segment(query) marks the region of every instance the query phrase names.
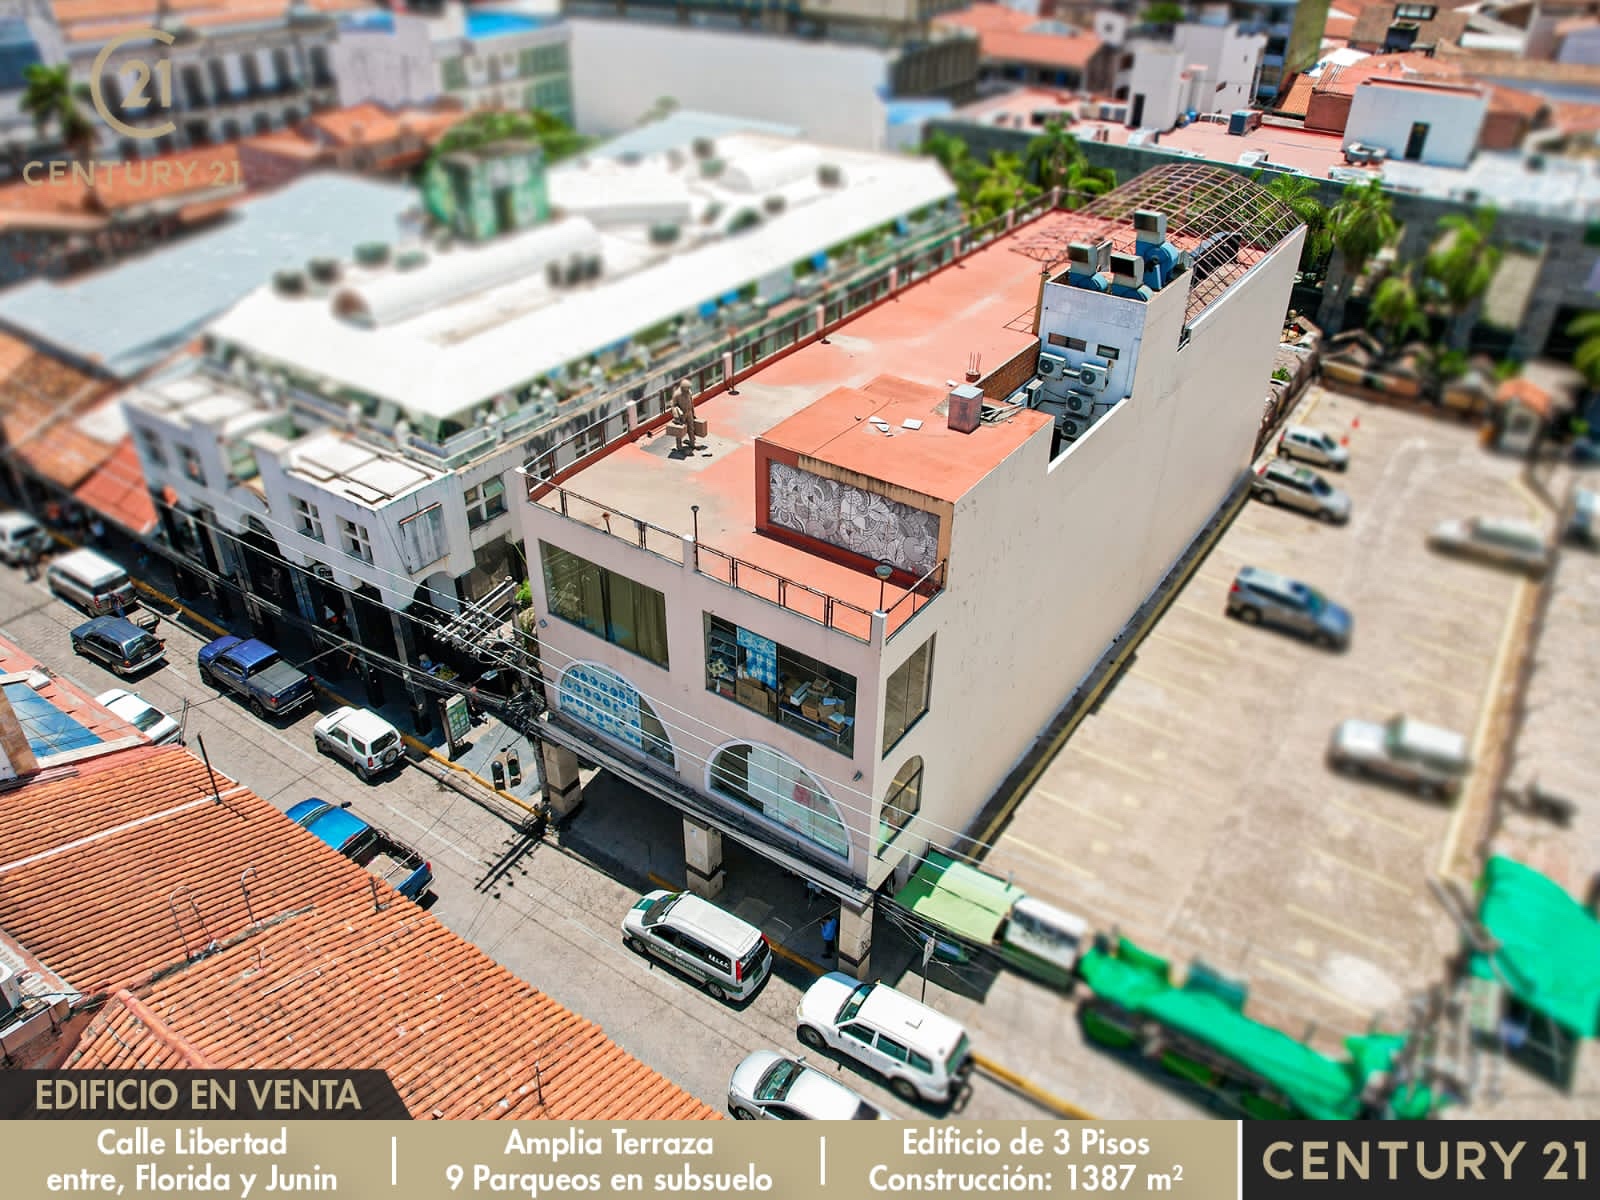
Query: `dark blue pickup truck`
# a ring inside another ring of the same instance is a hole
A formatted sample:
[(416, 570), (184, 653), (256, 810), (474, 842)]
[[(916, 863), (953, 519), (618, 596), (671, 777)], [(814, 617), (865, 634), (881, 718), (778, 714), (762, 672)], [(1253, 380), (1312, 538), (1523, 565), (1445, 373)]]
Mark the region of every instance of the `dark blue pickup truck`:
[(282, 659), (276, 650), (258, 640), (224, 636), (199, 649), (198, 660), (201, 676), (216, 686), (232, 691), (246, 701), (258, 717), (281, 716), (314, 700), (314, 687), (308, 676)]
[(403, 845), (339, 805), (313, 797), (296, 804), (287, 813), (288, 818), (311, 832), (327, 845), (364, 867), (372, 874), (386, 881), (402, 895), (414, 901), (420, 901), (432, 882), (431, 865), (417, 852)]

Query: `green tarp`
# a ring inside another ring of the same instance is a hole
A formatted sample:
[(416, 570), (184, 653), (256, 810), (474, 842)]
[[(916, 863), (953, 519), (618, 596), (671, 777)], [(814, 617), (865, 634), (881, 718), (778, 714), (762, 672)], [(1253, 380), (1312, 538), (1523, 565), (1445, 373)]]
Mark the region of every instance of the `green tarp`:
[(1023, 898), (1023, 892), (1000, 879), (937, 852), (929, 852), (924, 863), (894, 898), (894, 902), (926, 921), (978, 945), (986, 946), (994, 944), (1000, 927), (1016, 901)]
[(1501, 980), (1520, 1003), (1579, 1037), (1593, 1037), (1600, 1033), (1600, 922), (1555, 882), (1522, 864), (1500, 856), (1488, 860), (1480, 884), (1479, 921), (1499, 946), (1491, 955), (1474, 954), (1470, 970), (1479, 977)]
[(1164, 963), (1151, 959), (1126, 943), (1124, 948), (1141, 954), (1139, 960), (1092, 949), (1080, 963), (1081, 974), (1096, 995), (1138, 1015), (1151, 1018), (1205, 1046), (1277, 1088), (1305, 1116), (1318, 1119), (1353, 1119), (1361, 1114), (1361, 1089), (1354, 1081), (1352, 1068), (1329, 1058), (1273, 1028), (1254, 1021), (1215, 993), (1170, 985)]

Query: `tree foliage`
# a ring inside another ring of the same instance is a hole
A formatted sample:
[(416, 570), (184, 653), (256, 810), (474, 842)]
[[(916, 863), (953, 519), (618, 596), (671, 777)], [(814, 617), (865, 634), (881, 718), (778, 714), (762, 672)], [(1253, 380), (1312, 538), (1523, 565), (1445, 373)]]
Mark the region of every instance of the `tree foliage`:
[(1375, 177), (1367, 182), (1347, 188), (1339, 202), (1328, 214), (1328, 229), (1334, 246), (1344, 257), (1347, 270), (1352, 277), (1359, 278), (1373, 257), (1397, 237), (1399, 226), (1393, 215), (1390, 198), (1384, 190), (1380, 179)]
[(1502, 258), (1502, 249), (1490, 241), (1497, 216), (1493, 209), (1479, 209), (1470, 216), (1452, 215), (1441, 218), (1439, 224), (1442, 234), (1424, 258), (1424, 271), (1430, 295), (1451, 318), (1460, 318), (1489, 290)]
[(1049, 121), (1043, 132), (1030, 141), (1025, 152), (1025, 160), (1030, 176), (1044, 189), (1060, 188), (1063, 194), (1063, 205), (1069, 209), (1077, 209), (1116, 186), (1116, 174), (1112, 169), (1091, 166), (1078, 142), (1058, 117)]
[(20, 108), (32, 118), (37, 132), (41, 135), (53, 124), (62, 142), (74, 157), (87, 158), (92, 154), (96, 141), (96, 128), (80, 103), (82, 89), (72, 85), (69, 65), (52, 67), (34, 63), (24, 69), (24, 87)]
[(1574, 356), (1573, 365), (1582, 375), (1590, 390), (1600, 390), (1600, 310), (1581, 314), (1570, 322), (1566, 329), (1568, 337), (1581, 339)]
[(434, 151), (431, 162), (446, 154), (505, 141), (531, 141), (541, 146), (547, 165), (573, 156), (588, 148), (594, 140), (579, 135), (561, 119), (543, 110), (521, 111), (485, 111), (472, 114), (453, 127), (441, 138)]
[(1378, 330), (1386, 346), (1392, 353), (1404, 342), (1408, 335), (1423, 336), (1428, 332), (1428, 323), (1415, 287), (1409, 272), (1389, 276), (1376, 289), (1368, 313), (1368, 326)]

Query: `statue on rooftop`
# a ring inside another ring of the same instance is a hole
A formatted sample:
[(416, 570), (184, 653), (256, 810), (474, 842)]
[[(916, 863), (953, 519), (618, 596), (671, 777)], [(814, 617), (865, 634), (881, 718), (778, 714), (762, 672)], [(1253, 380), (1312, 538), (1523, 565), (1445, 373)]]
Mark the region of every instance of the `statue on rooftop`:
[(673, 405), (676, 415), (673, 427), (677, 448), (691, 453), (697, 448), (693, 388), (687, 377), (678, 383), (673, 396)]

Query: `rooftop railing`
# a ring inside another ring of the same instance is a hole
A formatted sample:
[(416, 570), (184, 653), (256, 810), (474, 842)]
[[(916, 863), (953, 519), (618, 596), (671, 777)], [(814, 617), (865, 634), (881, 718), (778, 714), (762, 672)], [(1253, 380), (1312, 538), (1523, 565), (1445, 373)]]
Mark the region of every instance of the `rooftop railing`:
[[(558, 484), (539, 484), (539, 506), (671, 562), (684, 566), (686, 551), (690, 556), (689, 566), (700, 575), (753, 596), (866, 644), (873, 642), (873, 611), (683, 535), (594, 501)], [(894, 636), (944, 588), (945, 564), (942, 560), (888, 606), (885, 615), (885, 641)]]

